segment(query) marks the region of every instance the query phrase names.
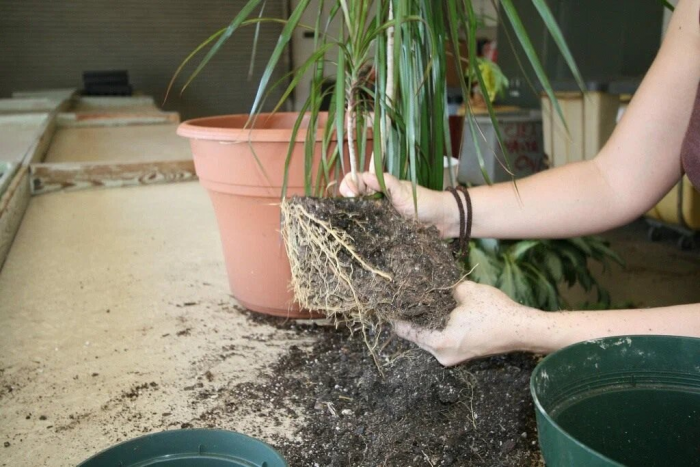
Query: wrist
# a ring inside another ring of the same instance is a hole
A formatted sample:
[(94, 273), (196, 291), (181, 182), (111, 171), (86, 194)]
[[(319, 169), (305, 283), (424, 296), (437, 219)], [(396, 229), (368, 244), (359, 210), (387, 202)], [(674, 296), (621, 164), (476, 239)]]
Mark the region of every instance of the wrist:
[(557, 312), (547, 312), (536, 309), (523, 306), (519, 306), (520, 308), (517, 313), (518, 318), (513, 320), (512, 325), (512, 333), (511, 337), (513, 350), (517, 350), (545, 354), (557, 349), (557, 346), (553, 339), (557, 334), (556, 320), (557, 316)]
[[(460, 226), (461, 218), (458, 205), (452, 194), (448, 191), (440, 192), (441, 200), (443, 225), (441, 230), (443, 238), (458, 238), (460, 235)], [(464, 205), (466, 206), (464, 196), (461, 192), (457, 192), (457, 194), (462, 200)]]

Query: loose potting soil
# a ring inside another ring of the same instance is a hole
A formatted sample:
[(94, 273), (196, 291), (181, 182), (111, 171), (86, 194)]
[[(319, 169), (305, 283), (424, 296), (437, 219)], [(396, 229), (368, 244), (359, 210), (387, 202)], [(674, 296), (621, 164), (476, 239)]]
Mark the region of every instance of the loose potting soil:
[(456, 305), (451, 291), (461, 278), (462, 270), (454, 260), (449, 246), (439, 236), (437, 229), (401, 216), (386, 199), (358, 198), (327, 198), (295, 197), (282, 204), (284, 223), (282, 231), (292, 270), (292, 283), (296, 298), (304, 308), (321, 311), (337, 319), (366, 324), (379, 323), (398, 319), (409, 321), (422, 327), (437, 329), (444, 327), (447, 318)]
[(361, 324), (377, 343), (370, 355), (365, 345), (368, 336), (350, 336), (347, 328), (317, 327), (318, 339), (309, 351), (295, 346), (270, 369), (270, 375), (264, 382), (236, 387), (238, 400), (264, 401), (258, 410), (269, 404), (270, 389), (275, 390), (273, 413), (297, 416), (291, 406), (305, 406), (305, 424), (296, 434), (297, 442), (281, 437), (275, 444), (292, 466), (527, 466), (541, 463), (536, 441), (534, 411), (528, 391), (529, 376), (536, 362), (526, 354), (492, 357), (446, 370), (432, 356), (393, 336), (383, 323), (398, 319), (431, 329), (441, 329), (456, 304), (451, 291), (461, 278), (462, 270), (453, 259), (450, 247), (439, 238), (437, 230), (400, 216), (387, 200), (294, 198), (282, 205), (284, 220), (283, 232), (292, 269), (292, 282), (297, 300), (306, 308), (323, 311), (333, 319)]
[[(236, 386), (228, 397), (239, 402), (229, 411), (211, 413), (213, 421), (220, 417), (235, 417), (237, 410), (267, 411), (280, 419), (303, 416), (305, 421), (294, 435), (296, 441), (284, 437), (272, 442), (292, 466), (542, 466), (536, 440), (536, 426), (533, 406), (528, 389), (529, 376), (535, 365), (534, 357), (521, 353), (482, 359), (453, 368), (444, 368), (425, 352), (385, 331), (380, 340), (384, 344), (378, 354), (382, 373), (366, 350), (363, 339), (350, 335), (347, 329), (336, 330), (331, 326), (315, 326), (307, 331), (319, 337), (310, 350), (295, 346), (270, 368), (269, 375), (259, 382)], [(270, 318), (252, 317), (269, 322)], [(298, 407), (304, 407), (303, 413), (298, 413)]]

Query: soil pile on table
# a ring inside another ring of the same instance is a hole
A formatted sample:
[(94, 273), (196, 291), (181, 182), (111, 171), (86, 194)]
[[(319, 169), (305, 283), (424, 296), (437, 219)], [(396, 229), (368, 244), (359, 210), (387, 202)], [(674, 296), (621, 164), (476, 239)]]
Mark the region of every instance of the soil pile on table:
[(308, 351), (295, 346), (273, 366), (263, 381), (236, 386), (228, 397), (238, 401), (237, 408), (212, 415), (214, 421), (220, 417), (235, 417), (238, 410), (265, 411), (281, 419), (298, 414), (304, 416), (305, 422), (295, 435), (299, 440), (277, 439), (272, 442), (292, 466), (527, 466), (540, 465), (533, 405), (528, 390), (528, 380), (536, 361), (531, 355), (517, 354), (487, 358), (453, 368), (443, 368), (428, 354), (397, 338), (386, 341), (389, 333), (382, 334), (383, 349), (378, 354), (384, 376), (380, 373), (361, 338), (326, 326), (309, 331), (319, 335), (319, 341)]
[(282, 231), (292, 270), (292, 284), (296, 299), (304, 308), (321, 311), (337, 320), (355, 322), (368, 325), (399, 319), (409, 321), (424, 328), (439, 329), (444, 327), (447, 318), (456, 305), (451, 292), (462, 276), (462, 270), (453, 257), (449, 245), (439, 238), (438, 230), (401, 216), (386, 199), (356, 198), (323, 199), (306, 197), (295, 197), (282, 204), (284, 222)]

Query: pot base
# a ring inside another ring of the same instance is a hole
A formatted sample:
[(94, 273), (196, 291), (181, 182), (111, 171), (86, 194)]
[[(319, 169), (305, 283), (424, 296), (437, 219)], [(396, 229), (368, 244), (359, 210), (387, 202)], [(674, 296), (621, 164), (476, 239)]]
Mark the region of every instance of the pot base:
[(238, 303), (248, 310), (276, 317), (294, 319), (323, 319), (326, 317), (320, 313), (306, 310), (293, 309), (285, 310), (281, 310), (277, 308), (261, 306), (253, 304), (237, 299), (236, 300)]

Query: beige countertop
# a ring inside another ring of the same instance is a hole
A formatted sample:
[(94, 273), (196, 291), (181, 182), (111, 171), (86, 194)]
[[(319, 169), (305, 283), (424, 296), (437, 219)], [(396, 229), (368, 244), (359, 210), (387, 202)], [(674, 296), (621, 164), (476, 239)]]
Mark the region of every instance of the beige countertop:
[(20, 162), (25, 154), (39, 136), (48, 115), (44, 113), (38, 113), (36, 114), (8, 115), (0, 115), (0, 162)]
[(46, 163), (70, 162), (134, 162), (188, 160), (192, 158), (188, 140), (176, 135), (177, 124), (146, 124), (148, 125), (91, 127), (77, 128), (67, 127), (57, 129), (45, 160)]
[[(0, 442), (9, 442), (9, 447), (1, 447), (0, 466), (70, 466), (117, 442), (149, 432), (180, 428), (218, 404), (217, 390), (254, 379), (291, 344), (305, 345), (304, 336), (253, 322), (239, 311), (229, 292), (216, 225), (206, 192), (195, 182), (163, 185), (50, 194), (33, 197), (0, 277), (0, 410)], [(239, 413), (218, 428), (235, 430), (265, 439), (274, 434), (284, 434), (296, 420), (287, 418), (282, 426), (276, 426), (263, 411), (243, 416)], [(187, 388), (197, 383), (212, 388), (212, 399), (202, 400)]]

